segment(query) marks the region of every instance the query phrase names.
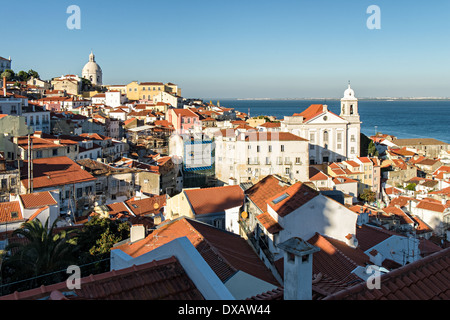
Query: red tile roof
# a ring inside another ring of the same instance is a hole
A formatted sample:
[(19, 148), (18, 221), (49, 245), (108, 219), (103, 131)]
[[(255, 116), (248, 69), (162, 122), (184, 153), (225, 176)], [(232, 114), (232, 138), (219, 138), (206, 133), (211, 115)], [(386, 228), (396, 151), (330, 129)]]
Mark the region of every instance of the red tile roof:
[[(62, 185), (78, 183), (97, 180), (96, 178), (81, 168), (81, 167), (68, 157), (62, 156), (63, 157), (42, 158), (33, 160), (33, 185), (34, 189), (41, 188), (58, 186)], [(28, 161), (24, 161), (24, 164), (22, 168), (22, 177), (21, 182), (25, 188), (28, 188), (28, 175), (27, 171)]]
[(189, 277), (175, 256), (167, 259), (151, 262), (118, 270), (113, 270), (109, 272), (89, 276), (80, 279), (80, 289), (68, 290), (66, 281), (52, 285), (42, 286), (41, 287), (0, 297), (0, 300), (36, 300), (50, 297), (50, 300), (56, 299), (81, 300), (204, 300), (203, 296)]
[(371, 226), (366, 224), (364, 224), (356, 229), (356, 237), (358, 240), (358, 244), (360, 248), (364, 251), (368, 250), (378, 244), (394, 235), (398, 235), (397, 233), (385, 229), (380, 227)]
[[(9, 222), (7, 223), (23, 220), (22, 212), (21, 211), (19, 201), (14, 201), (10, 202), (0, 202), (0, 223), (4, 223)], [(17, 217), (13, 217), (10, 213), (15, 212), (17, 213)]]
[(244, 202), (244, 192), (238, 184), (233, 186), (228, 186), (185, 190), (184, 192), (190, 203), (194, 213), (197, 215), (222, 212), (228, 209), (242, 206)]
[(257, 219), (268, 232), (272, 234), (277, 233), (283, 229), (279, 223), (267, 212), (262, 213), (256, 216)]
[[(324, 105), (320, 104), (313, 104), (309, 106), (309, 107), (299, 114), (295, 114), (292, 116), (300, 116), (304, 117), (304, 122), (310, 121), (312, 119), (324, 113)], [(334, 113), (328, 110), (328, 114), (329, 113), (336, 115)]]
[(166, 195), (156, 196), (147, 198), (134, 200), (130, 199), (125, 202), (130, 209), (136, 216), (152, 214), (156, 214), (160, 212), (166, 204)]
[[(273, 210), (275, 210), (279, 216), (283, 217), (300, 207), (320, 194), (321, 193), (300, 182), (299, 181), (285, 190), (266, 200), (268, 204)], [(285, 198), (278, 202), (275, 200), (284, 195), (286, 195)]]
[(162, 224), (144, 239), (133, 243), (127, 243), (114, 247), (113, 250), (120, 249), (132, 257), (137, 257), (180, 237), (187, 237), (211, 268), (223, 282), (239, 270), (243, 271), (258, 278), (273, 284), (278, 285), (278, 283), (253, 250), (244, 239), (237, 235), (194, 220), (184, 218), (168, 221)]
[(358, 284), (327, 297), (324, 299), (331, 300), (450, 300), (450, 247), (385, 274), (380, 277), (380, 289), (369, 290), (366, 283)]
[(417, 204), (416, 208), (421, 209), (438, 212), (442, 213), (446, 210), (447, 206), (439, 202), (432, 201), (429, 199), (424, 199)]
[(287, 189), (289, 185), (272, 175), (268, 175), (262, 179), (250, 188), (245, 191), (246, 196), (259, 208), (262, 213), (267, 210), (267, 199), (271, 198), (277, 194)]
[(401, 209), (394, 206), (390, 206), (383, 209), (384, 212), (390, 215), (397, 216), (395, 217), (399, 218), (402, 224), (414, 224), (414, 221)]
[(314, 253), (313, 260), (313, 272), (317, 274), (321, 273), (331, 277), (336, 280), (347, 280), (349, 281), (358, 279), (358, 277), (351, 272), (358, 266), (365, 266), (370, 263), (369, 257), (365, 254), (363, 250), (359, 248), (353, 248), (341, 241), (316, 233), (312, 238), (307, 241), (309, 243), (321, 249), (319, 252)]
[(288, 132), (254, 132), (250, 131), (245, 133), (246, 137), (245, 138), (246, 141), (308, 141), (308, 140), (301, 137)]
[(46, 191), (42, 192), (36, 192), (28, 194), (24, 194), (20, 195), (24, 208), (28, 209), (33, 208), (38, 208), (46, 206), (56, 205), (57, 203), (55, 199), (53, 197), (50, 192)]

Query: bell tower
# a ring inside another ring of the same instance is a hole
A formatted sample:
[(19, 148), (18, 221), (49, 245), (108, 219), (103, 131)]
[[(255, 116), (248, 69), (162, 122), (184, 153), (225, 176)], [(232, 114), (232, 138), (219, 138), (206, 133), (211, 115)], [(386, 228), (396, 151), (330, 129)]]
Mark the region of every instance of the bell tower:
[(349, 80), (348, 87), (344, 92), (344, 96), (341, 100), (341, 111), (340, 116), (348, 122), (346, 135), (347, 139), (346, 157), (349, 159), (355, 158), (360, 156), (360, 129), (361, 123), (358, 108), (358, 100), (355, 96), (354, 90), (352, 89)]

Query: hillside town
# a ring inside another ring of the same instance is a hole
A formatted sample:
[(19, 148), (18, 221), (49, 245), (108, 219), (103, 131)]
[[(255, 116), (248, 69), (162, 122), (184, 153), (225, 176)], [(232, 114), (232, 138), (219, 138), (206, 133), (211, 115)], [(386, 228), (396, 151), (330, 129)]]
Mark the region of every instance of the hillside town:
[[(403, 139), (382, 131), (368, 137), (361, 133), (360, 102), (350, 84), (343, 88), (339, 114), (335, 114), (324, 104), (314, 104), (282, 119), (266, 116), (253, 117), (230, 106), (196, 97), (183, 97), (182, 85), (149, 78), (122, 84), (103, 84), (103, 72), (92, 51), (79, 74), (60, 75), (43, 80), (36, 71), (15, 73), (11, 58), (0, 58), (1, 87), (0, 102), (0, 300), (239, 300), (254, 301), (295, 300), (409, 300), (450, 299), (450, 144), (429, 138)], [(67, 281), (69, 265), (80, 269), (80, 277), (72, 288)]]

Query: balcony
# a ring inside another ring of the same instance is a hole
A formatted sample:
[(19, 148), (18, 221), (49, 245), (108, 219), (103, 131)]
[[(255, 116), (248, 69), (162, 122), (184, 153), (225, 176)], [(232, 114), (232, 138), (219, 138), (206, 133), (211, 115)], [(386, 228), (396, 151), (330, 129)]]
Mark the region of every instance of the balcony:
[(246, 220), (241, 219), (240, 217), (239, 222), (241, 229), (241, 231), (244, 232), (256, 252), (261, 253), (263, 253), (267, 259), (272, 265), (274, 262), (274, 256), (272, 252), (270, 251), (268, 242), (266, 236), (260, 237), (259, 237), (254, 233), (256, 232), (250, 230)]

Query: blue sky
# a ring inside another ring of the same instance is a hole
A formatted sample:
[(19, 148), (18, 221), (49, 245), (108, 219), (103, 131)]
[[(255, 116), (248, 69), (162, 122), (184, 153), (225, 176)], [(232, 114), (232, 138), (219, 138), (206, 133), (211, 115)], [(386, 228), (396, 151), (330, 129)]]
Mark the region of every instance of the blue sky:
[[(450, 96), (450, 0), (413, 1), (393, 0), (282, 0), (278, 1), (252, 0), (191, 0), (155, 1), (151, 0), (105, 1), (60, 0), (56, 1), (26, 1), (1, 3), (3, 28), (0, 56), (12, 57), (14, 71), (35, 69), (46, 79), (64, 74), (80, 74), (91, 50), (95, 53), (97, 61), (103, 69), (104, 84), (125, 84), (134, 80), (172, 82), (180, 85), (184, 97), (239, 98), (277, 98), (340, 97), (350, 79), (358, 97), (395, 96)], [(70, 14), (66, 13), (67, 6), (77, 4), (81, 10), (81, 30), (70, 30), (65, 26)], [(365, 24), (370, 15), (365, 12), (370, 5), (378, 5), (381, 10), (381, 30), (369, 30)]]

